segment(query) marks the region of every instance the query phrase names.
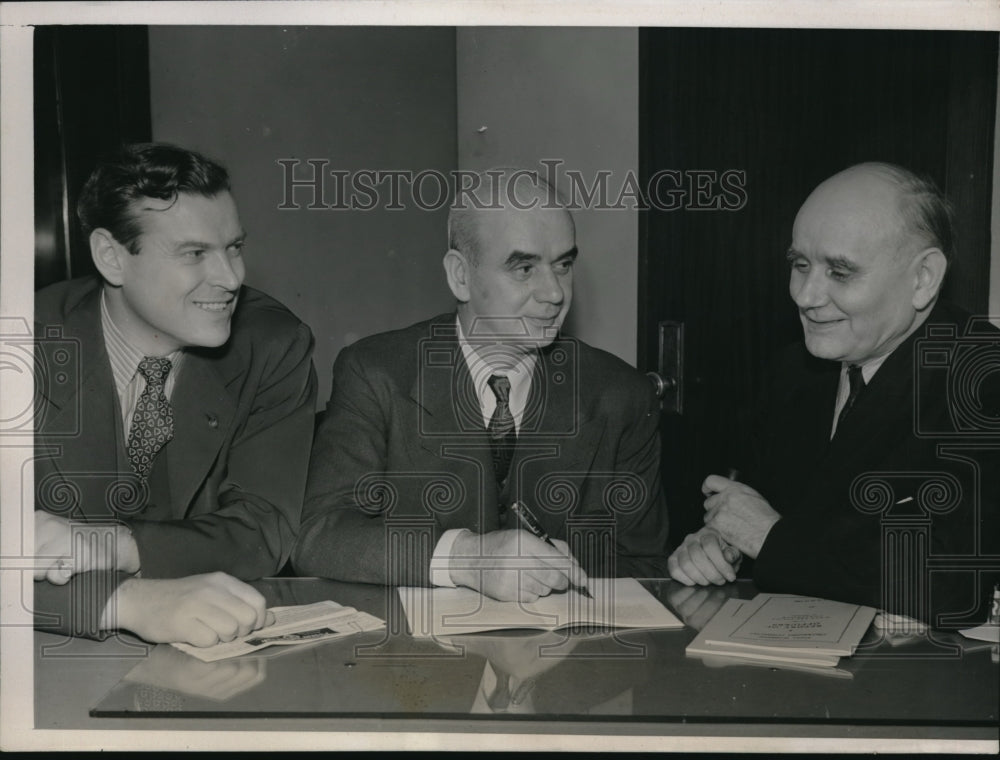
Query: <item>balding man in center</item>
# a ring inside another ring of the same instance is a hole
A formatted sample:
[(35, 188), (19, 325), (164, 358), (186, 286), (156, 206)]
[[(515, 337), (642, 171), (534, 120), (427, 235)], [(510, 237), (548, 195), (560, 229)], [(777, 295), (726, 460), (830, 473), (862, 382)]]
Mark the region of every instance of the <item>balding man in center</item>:
[[(332, 394), (314, 444), (301, 533), (292, 560), (298, 573), (348, 581), (400, 585), (465, 586), (499, 600), (527, 600), (587, 584), (588, 576), (663, 576), (666, 572), (667, 520), (659, 474), (658, 404), (647, 379), (615, 356), (558, 333), (572, 301), (577, 250), (573, 220), (552, 189), (536, 173), (496, 169), (478, 176), (478, 185), (459, 194), (448, 217), (449, 249), (442, 260), (448, 284), (457, 301), (456, 311), (398, 330), (369, 337), (342, 350), (334, 365)], [(552, 544), (525, 529), (510, 507), (517, 501), (532, 511)]]

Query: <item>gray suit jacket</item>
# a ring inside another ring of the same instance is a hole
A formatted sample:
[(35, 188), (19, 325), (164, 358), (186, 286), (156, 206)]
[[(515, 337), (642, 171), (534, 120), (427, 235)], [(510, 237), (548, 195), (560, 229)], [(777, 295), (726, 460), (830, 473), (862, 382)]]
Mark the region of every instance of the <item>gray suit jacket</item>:
[(552, 537), (566, 539), (590, 575), (665, 575), (667, 521), (659, 475), (660, 451), (657, 402), (646, 378), (617, 358), (573, 339), (559, 339), (539, 354), (507, 486), (498, 494), (487, 435), (472, 380), (458, 342), (454, 313), (403, 329), (373, 336), (342, 350), (335, 363), (331, 398), (315, 439), (300, 536), (291, 560), (300, 574), (396, 585), (428, 585), (430, 556), (443, 530), (462, 527), (480, 533), (516, 526), (502, 509), (515, 499), (528, 503)]
[[(36, 508), (79, 521), (123, 522), (129, 525), (138, 545), (143, 578), (177, 577), (220, 570), (245, 580), (276, 573), (287, 559), (298, 527), (314, 418), (316, 381), (311, 359), (312, 337), (309, 329), (275, 300), (249, 288), (243, 288), (228, 343), (217, 349), (188, 349), (171, 398), (174, 420), (174, 438), (158, 456), (156, 468), (165, 467), (165, 476), (142, 485), (131, 471), (125, 454), (120, 408), (104, 343), (100, 315), (100, 280), (91, 278), (56, 284), (36, 294), (36, 336), (52, 335), (38, 342), (38, 370), (49, 380), (38, 397), (36, 416)], [(81, 635), (97, 635), (98, 616), (124, 575), (116, 573), (84, 573), (65, 586), (35, 583), (36, 626)]]

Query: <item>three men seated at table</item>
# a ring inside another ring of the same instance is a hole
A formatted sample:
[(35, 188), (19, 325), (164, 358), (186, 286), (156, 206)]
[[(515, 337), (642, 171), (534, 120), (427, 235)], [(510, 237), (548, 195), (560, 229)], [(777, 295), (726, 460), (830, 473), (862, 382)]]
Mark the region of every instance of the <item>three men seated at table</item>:
[[(792, 234), (790, 292), (800, 311), (806, 343), (782, 354), (738, 483), (713, 474), (704, 481), (706, 525), (667, 556), (667, 518), (660, 481), (659, 409), (648, 380), (621, 360), (559, 333), (572, 299), (577, 250), (573, 220), (553, 189), (534, 173), (496, 169), (459, 194), (449, 216), (444, 269), (457, 311), (351, 344), (336, 359), (331, 397), (310, 453), (316, 388), (310, 330), (274, 300), (243, 285), (243, 232), (224, 168), (190, 151), (156, 144), (128, 147), (95, 170), (82, 193), (79, 212), (100, 277), (54, 285), (35, 295), (39, 366), (50, 370), (59, 350), (79, 350), (78, 373), (41, 400), (36, 418), (36, 627), (89, 637), (124, 628), (150, 641), (185, 641), (204, 646), (245, 634), (267, 622), (262, 595), (244, 582), (276, 573), (289, 558), (298, 574), (394, 585), (465, 586), (502, 600), (527, 600), (587, 584), (588, 576), (672, 577), (687, 585), (724, 583), (751, 566), (758, 587), (868, 604), (922, 618), (974, 609), (987, 573), (934, 572), (919, 558), (895, 554), (894, 532), (918, 526), (936, 557), (980, 557), (982, 530), (997, 526), (996, 453), (937, 446), (952, 433), (972, 435), (956, 419), (946, 373), (918, 363), (925, 338), (955, 355), (963, 340), (973, 348), (998, 337), (993, 327), (967, 336), (967, 316), (937, 300), (953, 245), (947, 205), (936, 188), (899, 167), (875, 163), (852, 167), (820, 185), (801, 208)], [(534, 512), (551, 543), (523, 527), (510, 509), (517, 502)], [(986, 383), (979, 409), (995, 423), (1000, 395)]]

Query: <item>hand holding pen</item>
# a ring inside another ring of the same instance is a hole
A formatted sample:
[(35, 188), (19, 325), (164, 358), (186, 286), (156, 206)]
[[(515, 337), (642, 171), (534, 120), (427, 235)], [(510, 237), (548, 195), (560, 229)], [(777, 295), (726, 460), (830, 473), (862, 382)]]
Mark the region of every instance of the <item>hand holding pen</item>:
[[(547, 533), (524, 502), (516, 501), (511, 505), (510, 509), (525, 529), (532, 534), (554, 548), (558, 549), (550, 538)], [(577, 586), (571, 583), (569, 586), (589, 599), (594, 599), (587, 586)]]
[[(712, 513), (706, 511), (706, 527), (688, 535), (668, 559), (668, 570), (672, 578), (688, 586), (722, 585), (736, 580), (736, 569), (741, 561), (742, 555), (740, 550), (723, 538), (722, 533), (710, 520)], [(726, 478), (716, 475), (709, 475), (701, 487), (706, 498), (706, 506), (720, 494), (731, 488), (740, 489), (747, 487), (734, 482), (740, 475), (735, 469), (729, 469)]]

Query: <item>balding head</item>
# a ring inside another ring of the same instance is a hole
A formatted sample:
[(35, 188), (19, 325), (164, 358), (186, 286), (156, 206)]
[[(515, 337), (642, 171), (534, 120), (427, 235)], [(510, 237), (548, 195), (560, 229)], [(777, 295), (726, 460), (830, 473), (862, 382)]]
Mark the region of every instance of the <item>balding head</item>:
[(884, 242), (900, 253), (911, 253), (928, 248), (938, 248), (949, 262), (953, 255), (954, 244), (953, 217), (950, 205), (932, 180), (922, 177), (903, 167), (889, 163), (871, 162), (853, 166), (827, 179), (814, 190), (800, 211), (800, 215), (808, 209), (821, 208), (821, 214), (831, 221), (849, 216), (865, 226), (865, 232), (872, 238), (884, 235)]
[(526, 170), (500, 169), (483, 173), (477, 186), (459, 193), (449, 215), (449, 250), (443, 259), (449, 285), (458, 302), (459, 319), (466, 335), (486, 335), (522, 350), (545, 346), (554, 339), (570, 306), (572, 295), (572, 268), (576, 257), (575, 228), (571, 217), (550, 186), (535, 173)]
[(939, 292), (947, 265), (946, 249), (951, 249), (952, 237), (947, 205), (935, 187), (907, 170), (889, 164), (869, 163), (854, 166), (824, 181), (810, 195), (796, 216), (789, 258), (791, 265), (790, 292), (799, 309), (808, 349), (818, 357), (862, 364), (891, 352), (924, 321)]
[[(475, 264), (482, 247), (484, 222), (506, 216), (521, 215), (532, 212), (548, 212), (550, 218), (558, 217), (572, 227), (573, 221), (555, 188), (536, 172), (530, 170), (506, 167), (487, 170), (473, 175), (471, 186), (459, 188), (449, 212), (448, 223), (448, 241), (449, 249), (461, 251)], [(538, 218), (546, 215), (538, 213)]]

